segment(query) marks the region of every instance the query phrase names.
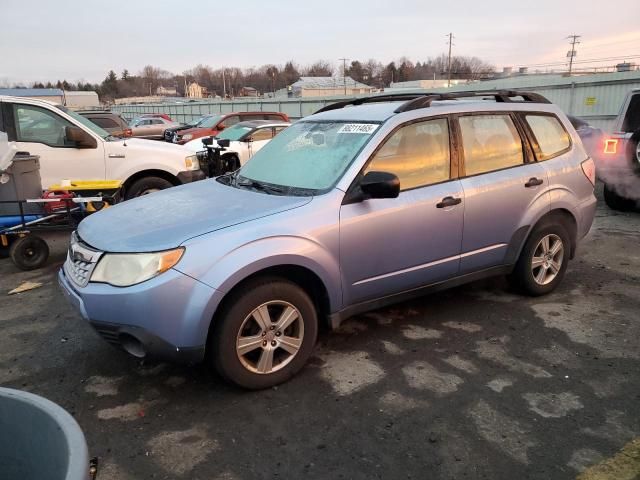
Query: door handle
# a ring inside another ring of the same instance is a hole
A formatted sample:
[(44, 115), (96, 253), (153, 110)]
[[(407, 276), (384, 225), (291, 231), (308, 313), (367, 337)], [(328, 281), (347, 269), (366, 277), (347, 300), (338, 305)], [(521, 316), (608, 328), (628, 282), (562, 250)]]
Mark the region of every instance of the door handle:
[(528, 188), (541, 185), (542, 183), (543, 185), (543, 180), (535, 177), (531, 177), (528, 181), (524, 186), (527, 188)]
[(459, 204), (463, 201), (462, 200), (461, 198), (455, 198), (451, 196), (448, 196), (443, 198), (440, 202), (436, 204), (436, 208), (442, 208), (454, 206)]

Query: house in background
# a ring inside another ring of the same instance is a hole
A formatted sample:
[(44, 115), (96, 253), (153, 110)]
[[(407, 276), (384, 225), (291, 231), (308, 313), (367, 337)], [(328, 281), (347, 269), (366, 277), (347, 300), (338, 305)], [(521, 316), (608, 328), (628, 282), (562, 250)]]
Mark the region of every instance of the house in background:
[(258, 92), (255, 88), (246, 86), (240, 89), (239, 96), (242, 97), (258, 97)]
[(200, 85), (195, 82), (191, 82), (186, 89), (186, 98), (208, 98), (209, 94), (206, 88)]
[(161, 96), (170, 96), (175, 97), (179, 94), (177, 94), (177, 89), (174, 87), (169, 87), (159, 86), (156, 91), (156, 95)]

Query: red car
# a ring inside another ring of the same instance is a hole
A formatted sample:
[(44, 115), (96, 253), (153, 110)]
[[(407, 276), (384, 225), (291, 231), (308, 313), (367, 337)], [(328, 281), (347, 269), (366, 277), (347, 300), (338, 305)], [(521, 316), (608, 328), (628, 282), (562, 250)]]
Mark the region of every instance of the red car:
[(286, 114), (278, 112), (235, 112), (226, 114), (214, 114), (203, 117), (201, 121), (194, 127), (174, 132), (171, 141), (178, 144), (184, 144), (189, 141), (206, 136), (215, 136), (221, 131), (241, 121), (256, 120), (271, 120), (289, 122), (289, 118)]

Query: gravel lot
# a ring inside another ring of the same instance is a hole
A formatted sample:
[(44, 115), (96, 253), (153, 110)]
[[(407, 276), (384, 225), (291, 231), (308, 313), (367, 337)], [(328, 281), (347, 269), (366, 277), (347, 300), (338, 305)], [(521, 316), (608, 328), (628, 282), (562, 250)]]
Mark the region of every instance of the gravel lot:
[[(0, 260), (0, 385), (32, 391), (57, 402), (73, 414), (85, 432), (91, 455), (99, 457), (99, 479), (132, 479), (375, 478), (486, 479), (570, 478), (628, 448), (606, 468), (586, 470), (581, 478), (639, 478), (640, 447), (628, 453), (640, 431), (640, 213), (616, 214), (601, 204), (593, 230), (582, 245), (557, 293), (535, 300), (512, 294), (503, 278), (477, 283), (351, 319), (336, 332), (323, 334), (311, 363), (289, 383), (266, 391), (249, 393), (227, 386), (203, 367), (189, 368), (159, 363), (141, 363), (105, 343), (73, 312), (59, 290), (54, 276), (64, 257), (64, 242), (59, 242), (50, 267), (34, 272), (18, 272), (9, 260)], [(7, 292), (28, 280), (42, 282), (43, 287), (8, 297)], [(627, 468), (631, 476), (615, 473), (617, 468)]]

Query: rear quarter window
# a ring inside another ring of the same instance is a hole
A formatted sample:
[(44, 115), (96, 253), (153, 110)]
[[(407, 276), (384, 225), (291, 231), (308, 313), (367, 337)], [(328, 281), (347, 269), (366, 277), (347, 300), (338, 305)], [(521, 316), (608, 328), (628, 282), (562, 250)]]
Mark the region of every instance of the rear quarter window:
[(546, 160), (552, 158), (565, 152), (570, 148), (571, 144), (570, 136), (563, 126), (558, 118), (552, 115), (525, 115), (525, 119), (531, 130), (538, 147), (537, 152), (538, 160)]

